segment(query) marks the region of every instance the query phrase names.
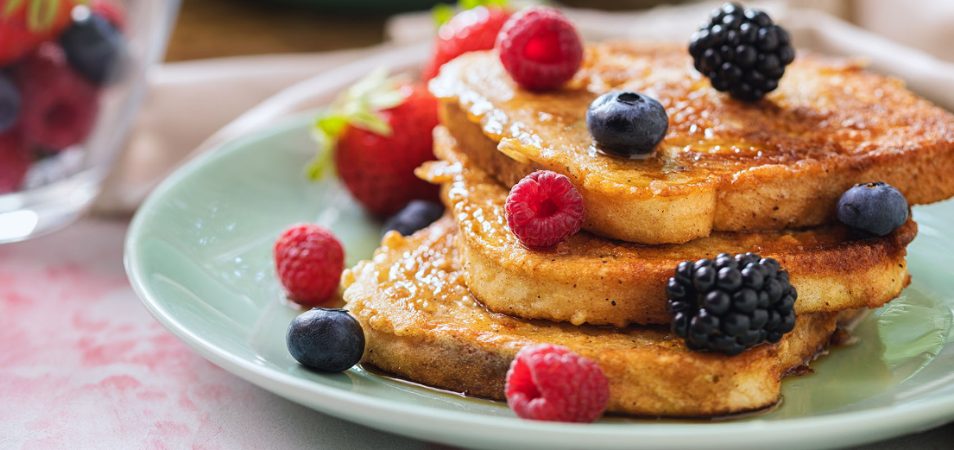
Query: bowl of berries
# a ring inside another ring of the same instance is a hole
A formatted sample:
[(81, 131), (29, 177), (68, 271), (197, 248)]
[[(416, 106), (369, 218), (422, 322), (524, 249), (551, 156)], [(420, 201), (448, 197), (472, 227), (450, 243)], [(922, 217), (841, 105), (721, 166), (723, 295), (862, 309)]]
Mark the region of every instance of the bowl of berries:
[(22, 240), (65, 226), (88, 209), (121, 148), (144, 93), (147, 70), (162, 57), (179, 0), (4, 0), (0, 5), (0, 243)]

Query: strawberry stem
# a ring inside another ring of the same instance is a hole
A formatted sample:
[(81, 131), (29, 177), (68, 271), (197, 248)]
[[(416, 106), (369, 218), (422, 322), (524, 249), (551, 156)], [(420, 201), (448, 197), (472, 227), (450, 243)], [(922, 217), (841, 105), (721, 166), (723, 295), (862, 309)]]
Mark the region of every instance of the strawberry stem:
[(432, 9), (432, 17), (436, 26), (439, 27), (450, 20), (456, 13), (456, 8), (450, 5), (441, 3), (436, 5)]
[(348, 123), (346, 117), (332, 112), (326, 112), (317, 118), (312, 130), (313, 139), (318, 143), (318, 151), (313, 159), (306, 167), (306, 174), (309, 179), (314, 181), (319, 180), (327, 174), (333, 173), (334, 167), (332, 160), (333, 151), (337, 144), (338, 139), (343, 132)]
[(60, 6), (60, 0), (33, 0), (30, 4), (27, 11), (27, 24), (29, 28), (34, 31), (41, 31), (51, 27), (55, 19)]
[(458, 0), (456, 6), (452, 6), (448, 4), (441, 3), (436, 5), (432, 8), (432, 17), (437, 27), (439, 27), (450, 20), (457, 12), (471, 9), (482, 6), (487, 7), (494, 7), (503, 8), (509, 5), (509, 0)]
[(6, 18), (12, 15), (22, 4), (24, 0), (8, 0), (3, 10), (3, 17)]
[(319, 148), (315, 157), (306, 167), (306, 174), (310, 180), (319, 180), (333, 169), (333, 153), (340, 137), (348, 126), (359, 128), (388, 137), (393, 131), (387, 120), (379, 112), (402, 104), (408, 95), (399, 88), (407, 81), (397, 77), (388, 77), (387, 69), (379, 68), (354, 84), (335, 100), (329, 110), (317, 117), (312, 128), (312, 134)]
[(32, 32), (42, 32), (51, 28), (54, 24), (61, 11), (65, 7), (69, 8), (79, 5), (87, 5), (90, 0), (7, 0), (0, 12), (0, 17), (5, 19), (10, 17), (20, 10), (25, 8), (25, 15), (27, 28)]

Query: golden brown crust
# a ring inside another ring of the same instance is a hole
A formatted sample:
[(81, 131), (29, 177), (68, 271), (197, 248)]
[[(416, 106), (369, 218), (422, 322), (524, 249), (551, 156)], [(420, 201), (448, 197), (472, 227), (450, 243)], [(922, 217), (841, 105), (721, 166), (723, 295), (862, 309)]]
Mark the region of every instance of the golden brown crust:
[[(585, 66), (565, 90), (537, 95), (517, 89), (491, 53), (469, 54), (447, 65), (431, 88), (441, 98), (442, 120), (476, 162), (492, 172), (500, 182), (510, 185), (535, 167), (566, 173), (582, 191), (587, 209), (586, 229), (617, 239), (652, 244), (685, 242), (714, 230), (737, 231), (812, 226), (833, 221), (834, 204), (841, 193), (856, 182), (884, 180), (900, 188), (912, 204), (928, 203), (954, 196), (954, 177), (947, 176), (954, 168), (954, 116), (907, 91), (900, 81), (874, 74), (849, 61), (801, 55), (787, 71), (778, 89), (762, 101), (750, 104), (735, 101), (715, 91), (694, 71), (683, 47), (663, 44), (609, 43), (590, 46)], [(612, 89), (638, 90), (658, 98), (670, 114), (670, 130), (653, 157), (639, 161), (618, 159), (596, 153), (583, 119), (586, 107), (595, 96)], [(496, 148), (510, 157), (491, 156)]]
[(347, 306), (366, 331), (367, 345), (363, 362), (419, 383), (494, 399), (502, 399), (506, 370), (517, 351), (527, 345), (546, 343), (562, 345), (599, 363), (610, 382), (609, 412), (650, 416), (714, 416), (759, 409), (775, 404), (780, 394), (780, 380), (793, 368), (802, 365), (824, 348), (835, 329), (838, 313), (798, 315), (796, 329), (776, 345), (762, 345), (734, 357), (688, 351), (682, 342), (662, 328), (644, 327), (621, 330), (603, 327), (579, 327), (543, 322), (524, 321), (484, 310), (470, 295), (463, 282), (454, 244), (457, 227), (452, 219), (445, 218), (409, 238), (388, 234), (372, 260), (363, 262), (343, 276)]
[(444, 162), (432, 163), (418, 171), (423, 177), (444, 183), (443, 195), (461, 230), (457, 240), (465, 279), (474, 295), (493, 311), (523, 318), (621, 326), (631, 323), (664, 324), (671, 320), (666, 310), (665, 284), (678, 262), (715, 256), (719, 252), (736, 253), (751, 251), (776, 258), (788, 271), (799, 294), (796, 308), (799, 313), (830, 312), (867, 307), (878, 307), (896, 297), (909, 282), (905, 259), (906, 247), (916, 235), (917, 226), (912, 220), (891, 234), (881, 238), (857, 234), (841, 226), (826, 226), (813, 229), (743, 233), (718, 232), (685, 244), (653, 246), (618, 242), (581, 232), (548, 251), (527, 250), (507, 228), (504, 205), (507, 192), (460, 152), (460, 148), (442, 127), (435, 130), (435, 153)]

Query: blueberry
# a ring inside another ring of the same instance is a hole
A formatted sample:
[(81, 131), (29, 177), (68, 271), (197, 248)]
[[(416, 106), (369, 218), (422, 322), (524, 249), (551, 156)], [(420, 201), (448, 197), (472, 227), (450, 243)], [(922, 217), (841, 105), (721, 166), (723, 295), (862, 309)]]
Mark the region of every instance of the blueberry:
[(0, 73), (0, 133), (7, 131), (16, 123), (18, 118), (21, 104), (21, 98), (18, 90), (8, 76)]
[(64, 32), (60, 38), (60, 43), (71, 66), (86, 79), (96, 85), (106, 85), (118, 80), (119, 76), (128, 57), (126, 43), (121, 32), (105, 18), (97, 14), (91, 13), (86, 7), (78, 7), (73, 10), (73, 22)]
[(365, 348), (365, 339), (361, 325), (346, 310), (338, 309), (315, 308), (300, 315), (291, 322), (286, 337), (287, 346), (291, 355), (305, 367), (324, 372), (342, 372), (352, 367), (360, 361)]
[(902, 193), (892, 186), (883, 182), (875, 182), (856, 185), (846, 191), (839, 200), (837, 206), (837, 217), (839, 221), (850, 227), (866, 231), (878, 236), (884, 236), (892, 232), (906, 222), (909, 216), (908, 202)]
[(668, 129), (668, 116), (662, 105), (655, 99), (639, 93), (615, 91), (600, 96), (591, 103), (586, 114), (586, 123), (600, 150), (608, 154), (625, 157), (636, 157), (650, 154), (665, 135)]
[(421, 200), (416, 200), (411, 202), (404, 208), (386, 221), (384, 228), (384, 232), (395, 230), (405, 236), (410, 235), (417, 231), (426, 227), (441, 217), (444, 212), (444, 206), (439, 203)]

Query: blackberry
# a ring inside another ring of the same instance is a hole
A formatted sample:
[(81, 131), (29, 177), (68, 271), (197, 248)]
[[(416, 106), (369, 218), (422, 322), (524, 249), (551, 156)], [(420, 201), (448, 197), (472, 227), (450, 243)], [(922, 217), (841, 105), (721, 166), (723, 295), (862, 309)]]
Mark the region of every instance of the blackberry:
[(667, 307), (672, 317), (672, 331), (684, 339), (690, 349), (699, 351), (708, 350), (734, 355), (764, 342), (778, 342), (784, 334), (792, 330), (795, 324), (794, 304), (797, 297), (796, 289), (789, 283), (789, 275), (773, 258), (763, 258), (753, 253), (731, 255), (723, 253), (714, 258), (680, 262), (667, 285)]
[(789, 33), (783, 28), (775, 24), (767, 14), (757, 9), (745, 8), (735, 3), (728, 3), (713, 12), (708, 23), (693, 34), (689, 47), (696, 70), (709, 78), (713, 87), (721, 92), (727, 92), (734, 98), (745, 101), (755, 101), (777, 88), (786, 66), (794, 60), (795, 54)]

